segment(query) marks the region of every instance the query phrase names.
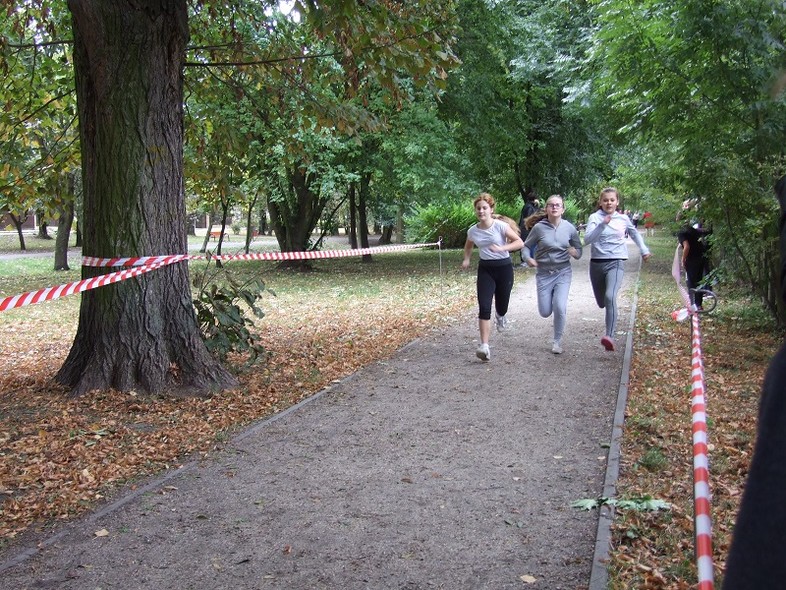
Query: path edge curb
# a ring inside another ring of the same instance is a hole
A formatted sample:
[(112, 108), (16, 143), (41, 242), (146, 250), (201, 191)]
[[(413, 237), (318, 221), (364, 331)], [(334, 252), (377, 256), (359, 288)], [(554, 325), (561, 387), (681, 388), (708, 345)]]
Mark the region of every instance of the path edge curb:
[[(616, 497), (616, 486), (619, 474), (623, 428), (628, 395), (629, 378), (633, 347), (633, 332), (636, 316), (640, 281), (641, 259), (639, 263), (631, 307), (625, 350), (614, 416), (603, 488), (601, 498), (611, 498)], [(608, 563), (611, 544), (611, 528), (615, 513), (613, 506), (606, 503), (599, 505), (599, 514), (597, 532), (588, 590), (608, 590)]]

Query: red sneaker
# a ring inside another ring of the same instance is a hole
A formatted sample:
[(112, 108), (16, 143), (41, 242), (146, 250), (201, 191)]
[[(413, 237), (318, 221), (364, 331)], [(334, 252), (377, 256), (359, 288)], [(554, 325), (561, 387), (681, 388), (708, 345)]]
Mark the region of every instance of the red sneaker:
[(613, 351), (615, 350), (615, 346), (614, 342), (611, 338), (607, 336), (603, 336), (601, 339), (601, 343), (607, 351)]

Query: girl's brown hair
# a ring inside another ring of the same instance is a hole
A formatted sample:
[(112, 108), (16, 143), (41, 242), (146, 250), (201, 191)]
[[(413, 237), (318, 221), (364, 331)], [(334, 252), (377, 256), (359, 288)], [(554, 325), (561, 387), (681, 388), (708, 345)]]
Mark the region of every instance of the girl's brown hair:
[(498, 219), (507, 223), (516, 234), (520, 236), (521, 235), (521, 231), (519, 227), (517, 222), (511, 218), (500, 214), (492, 214), (493, 219)]
[(617, 199), (617, 203), (618, 207), (621, 206), (621, 199), (619, 191), (614, 187), (604, 187), (601, 191), (598, 201), (598, 207), (600, 207), (601, 201), (604, 195), (608, 193), (614, 193)]
[(476, 207), (478, 202), (483, 201), (487, 202), (490, 208), (493, 210), (495, 205), (495, 200), (491, 194), (485, 192), (481, 192), (478, 196), (473, 202), (473, 208)]

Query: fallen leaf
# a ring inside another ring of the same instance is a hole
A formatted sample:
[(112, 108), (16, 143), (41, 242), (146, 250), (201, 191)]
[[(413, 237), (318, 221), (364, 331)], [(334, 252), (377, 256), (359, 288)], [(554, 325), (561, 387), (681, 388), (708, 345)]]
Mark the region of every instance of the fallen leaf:
[(94, 533), (95, 537), (106, 537), (110, 534), (108, 530), (106, 529), (103, 529), (99, 530)]
[(530, 575), (522, 575), (521, 577), (520, 575), (520, 580), (527, 584), (534, 584), (537, 580), (536, 578)]

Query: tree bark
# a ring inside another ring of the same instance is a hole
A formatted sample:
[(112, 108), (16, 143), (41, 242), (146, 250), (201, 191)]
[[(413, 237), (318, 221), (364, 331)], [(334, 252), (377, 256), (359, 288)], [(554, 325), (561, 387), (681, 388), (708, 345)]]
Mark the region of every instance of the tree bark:
[(48, 228), (48, 223), (45, 221), (43, 221), (43, 214), (38, 214), (38, 219), (42, 219), (39, 224), (38, 238), (48, 240), (53, 238), (49, 233)]
[(347, 196), (349, 208), (349, 228), (348, 235), (350, 247), (353, 249), (357, 249), (358, 245), (357, 230), (357, 224), (356, 220), (357, 216), (356, 195), (356, 185), (354, 181), (349, 184)]
[[(268, 199), (268, 209), (270, 214), (272, 227), (282, 252), (295, 252), (308, 250), (310, 238), (328, 201), (319, 195), (315, 176), (303, 167), (294, 166), (288, 170), (289, 193), (285, 199), (278, 200)], [(282, 261), (280, 267), (310, 270), (311, 264), (307, 261), (294, 261)]]
[[(369, 248), (368, 224), (367, 213), (367, 206), (371, 176), (371, 172), (366, 172), (361, 177), (360, 184), (358, 208), (358, 221), (360, 237), (360, 247), (365, 249)], [(362, 261), (367, 263), (372, 261), (372, 254), (363, 254)]]
[(68, 259), (68, 248), (72, 223), (74, 214), (74, 204), (73, 200), (67, 200), (59, 209), (58, 227), (55, 245), (54, 271), (69, 270)]
[(254, 237), (253, 220), (253, 214), (258, 198), (258, 193), (254, 195), (254, 196), (248, 207), (246, 218), (246, 235), (244, 248), (244, 252), (248, 254), (250, 250), (250, 244)]
[[(179, 254), (187, 252), (183, 174), (183, 63), (188, 36), (186, 0), (67, 0), (73, 18), (75, 75), (80, 127), (84, 192), (83, 251), (86, 256), (104, 257)], [(83, 293), (78, 329), (72, 348), (55, 379), (71, 388), (74, 395), (113, 388), (122, 391), (201, 395), (237, 385), (236, 379), (208, 352), (202, 340), (192, 304), (187, 263), (177, 263), (135, 278)], [(114, 270), (83, 267), (82, 275), (85, 279)]]
[(25, 217), (18, 217), (10, 212), (8, 214), (12, 221), (14, 225), (18, 235), (20, 246), (20, 251), (26, 251), (26, 247), (23, 230), (22, 226), (25, 221)]

